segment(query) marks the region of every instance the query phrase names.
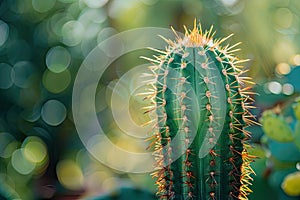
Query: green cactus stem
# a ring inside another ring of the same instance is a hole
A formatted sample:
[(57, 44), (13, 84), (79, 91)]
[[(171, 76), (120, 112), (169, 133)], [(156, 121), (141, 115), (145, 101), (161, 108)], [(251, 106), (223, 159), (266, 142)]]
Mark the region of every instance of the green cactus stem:
[(154, 80), (149, 84), (153, 86), (152, 93), (146, 97), (152, 99), (153, 105), (149, 112), (153, 110), (156, 115), (154, 127), (154, 147), (158, 170), (153, 173), (158, 187), (158, 196), (162, 199), (196, 199), (211, 200), (246, 199), (250, 192), (249, 185), (251, 185), (253, 171), (250, 166), (254, 157), (248, 154), (246, 148), (250, 133), (244, 128), (256, 122), (252, 121), (253, 116), (248, 110), (252, 105), (253, 99), (248, 95), (252, 94), (249, 87), (244, 87), (245, 84), (253, 84), (249, 78), (241, 75), (246, 72), (240, 64), (247, 60), (239, 60), (231, 54), (236, 51), (233, 46), (219, 47), (228, 37), (221, 40), (213, 40), (214, 33), (210, 30), (203, 32), (200, 23), (198, 26), (195, 21), (194, 29), (186, 32), (185, 37), (181, 38), (177, 35), (177, 41), (164, 40), (169, 44), (165, 52), (157, 50), (160, 54), (153, 59), (148, 59), (154, 64), (150, 68), (153, 73)]

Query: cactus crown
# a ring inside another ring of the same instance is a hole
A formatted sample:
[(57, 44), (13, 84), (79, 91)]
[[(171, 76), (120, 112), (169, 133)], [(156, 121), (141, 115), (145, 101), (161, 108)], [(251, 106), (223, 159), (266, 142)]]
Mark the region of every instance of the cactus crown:
[(208, 31), (203, 32), (200, 24), (197, 24), (195, 19), (194, 29), (189, 31), (186, 29), (185, 37), (181, 38), (177, 35), (177, 41), (165, 40), (169, 45), (165, 51), (155, 50), (161, 54), (153, 59), (147, 59), (154, 64), (149, 69), (154, 73), (148, 74), (154, 78), (150, 83), (152, 87), (146, 98), (152, 99), (153, 107), (145, 112), (153, 111), (156, 115), (153, 128), (153, 146), (157, 162), (157, 171), (152, 174), (158, 186), (158, 196), (162, 199), (247, 199), (252, 179), (250, 175), (254, 173), (250, 166), (253, 156), (248, 155), (246, 148), (248, 145), (246, 141), (250, 135), (244, 128), (256, 122), (252, 121), (253, 115), (248, 111), (253, 101), (249, 94), (251, 94), (250, 87), (244, 87), (245, 83), (253, 84), (249, 78), (241, 75), (246, 72), (240, 64), (247, 60), (238, 60), (233, 54), (237, 45), (220, 47), (222, 43), (232, 35), (220, 40), (213, 40), (213, 27)]

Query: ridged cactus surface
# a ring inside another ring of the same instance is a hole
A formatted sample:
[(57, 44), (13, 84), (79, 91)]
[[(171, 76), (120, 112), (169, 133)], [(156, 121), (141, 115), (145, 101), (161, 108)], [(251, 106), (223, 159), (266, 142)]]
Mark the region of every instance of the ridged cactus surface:
[(150, 68), (153, 74), (146, 75), (154, 77), (150, 84), (152, 88), (146, 98), (151, 98), (153, 106), (145, 112), (155, 111), (153, 133), (153, 145), (157, 162), (157, 171), (153, 173), (158, 187), (158, 196), (162, 199), (210, 199), (214, 200), (229, 199), (247, 199), (247, 194), (252, 191), (248, 188), (252, 179), (250, 175), (254, 173), (250, 166), (253, 157), (247, 154), (246, 146), (250, 133), (244, 129), (251, 124), (253, 116), (248, 110), (251, 106), (252, 100), (250, 94), (249, 87), (245, 87), (246, 84), (252, 84), (248, 77), (243, 77), (244, 70), (240, 64), (246, 60), (239, 60), (232, 55), (236, 45), (223, 47), (219, 45), (231, 36), (220, 40), (213, 40), (214, 33), (210, 30), (203, 32), (200, 25), (195, 23), (194, 30), (187, 30), (183, 38), (178, 36), (176, 41), (165, 40), (169, 45), (165, 51), (157, 50), (160, 55), (150, 60), (153, 64)]

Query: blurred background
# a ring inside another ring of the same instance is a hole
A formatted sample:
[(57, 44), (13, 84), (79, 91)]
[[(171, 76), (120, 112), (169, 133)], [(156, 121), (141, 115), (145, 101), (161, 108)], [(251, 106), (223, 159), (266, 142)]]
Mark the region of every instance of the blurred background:
[[(237, 52), (238, 57), (252, 59), (244, 65), (250, 70), (247, 75), (253, 78), (257, 84), (253, 90), (261, 95), (255, 96), (257, 109), (253, 111), (259, 119), (262, 112), (267, 109), (282, 108), (289, 104), (300, 91), (300, 48), (300, 0), (294, 0), (166, 0), (0, 0), (0, 179), (0, 199), (94, 199), (110, 193), (121, 194), (124, 188), (133, 188), (132, 193), (126, 192), (124, 199), (153, 199), (155, 191), (154, 183), (149, 174), (132, 174), (116, 171), (103, 165), (89, 154), (82, 144), (77, 134), (72, 116), (72, 88), (77, 71), (85, 57), (102, 41), (116, 33), (131, 29), (150, 26), (168, 28), (172, 25), (177, 31), (184, 32), (183, 24), (192, 29), (194, 17), (201, 21), (203, 28), (207, 29), (213, 24), (218, 38), (235, 33), (228, 43), (233, 44), (242, 41), (240, 47), (242, 51)], [(257, 174), (250, 199), (299, 199), (299, 197), (291, 197), (282, 190), (281, 183), (286, 175), (300, 169), (299, 149), (295, 159), (286, 161), (272, 155), (272, 151), (263, 144), (264, 132), (260, 126), (249, 128), (253, 133), (252, 142), (254, 146), (253, 153), (261, 158), (252, 165)], [(111, 112), (111, 101), (112, 91), (116, 83), (129, 69), (146, 62), (138, 57), (141, 55), (150, 56), (153, 52), (147, 50), (130, 53), (121, 57), (108, 68), (98, 84), (96, 98), (96, 109), (100, 123), (104, 124), (108, 135), (114, 143), (123, 148), (134, 151), (146, 150), (147, 144), (136, 144), (134, 140), (124, 134), (114, 121)], [(148, 120), (139, 113), (143, 102), (137, 98), (132, 98), (130, 110), (132, 117), (136, 123), (141, 124)], [(122, 92), (127, 93), (133, 92), (125, 88)], [(128, 195), (141, 195), (136, 198)], [(111, 159), (118, 160), (117, 156)]]

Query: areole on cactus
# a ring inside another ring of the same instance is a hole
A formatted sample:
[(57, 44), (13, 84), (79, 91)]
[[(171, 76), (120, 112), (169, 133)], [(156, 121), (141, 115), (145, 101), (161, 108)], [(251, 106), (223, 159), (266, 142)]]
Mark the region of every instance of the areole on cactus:
[(155, 115), (152, 120), (154, 124), (153, 129), (153, 146), (157, 162), (157, 171), (152, 174), (156, 179), (158, 189), (157, 194), (162, 199), (247, 199), (247, 195), (252, 191), (248, 188), (251, 184), (253, 171), (250, 166), (254, 156), (250, 156), (247, 152), (247, 140), (251, 134), (244, 128), (255, 122), (252, 120), (253, 116), (248, 110), (252, 105), (253, 99), (249, 96), (251, 87), (244, 87), (252, 84), (251, 79), (242, 75), (245, 71), (240, 64), (246, 61), (237, 59), (233, 54), (237, 45), (221, 47), (222, 43), (232, 35), (220, 40), (213, 40), (214, 33), (212, 28), (208, 31), (203, 32), (200, 24), (196, 24), (196, 19), (193, 30), (187, 30), (184, 37), (177, 36), (177, 41), (171, 41), (163, 38), (168, 44), (166, 51), (156, 50), (160, 55), (148, 60), (154, 65), (149, 68), (153, 72), (144, 76), (154, 77), (150, 82), (151, 89), (145, 93), (147, 98), (151, 99), (153, 106), (147, 109), (146, 113), (152, 111)]

